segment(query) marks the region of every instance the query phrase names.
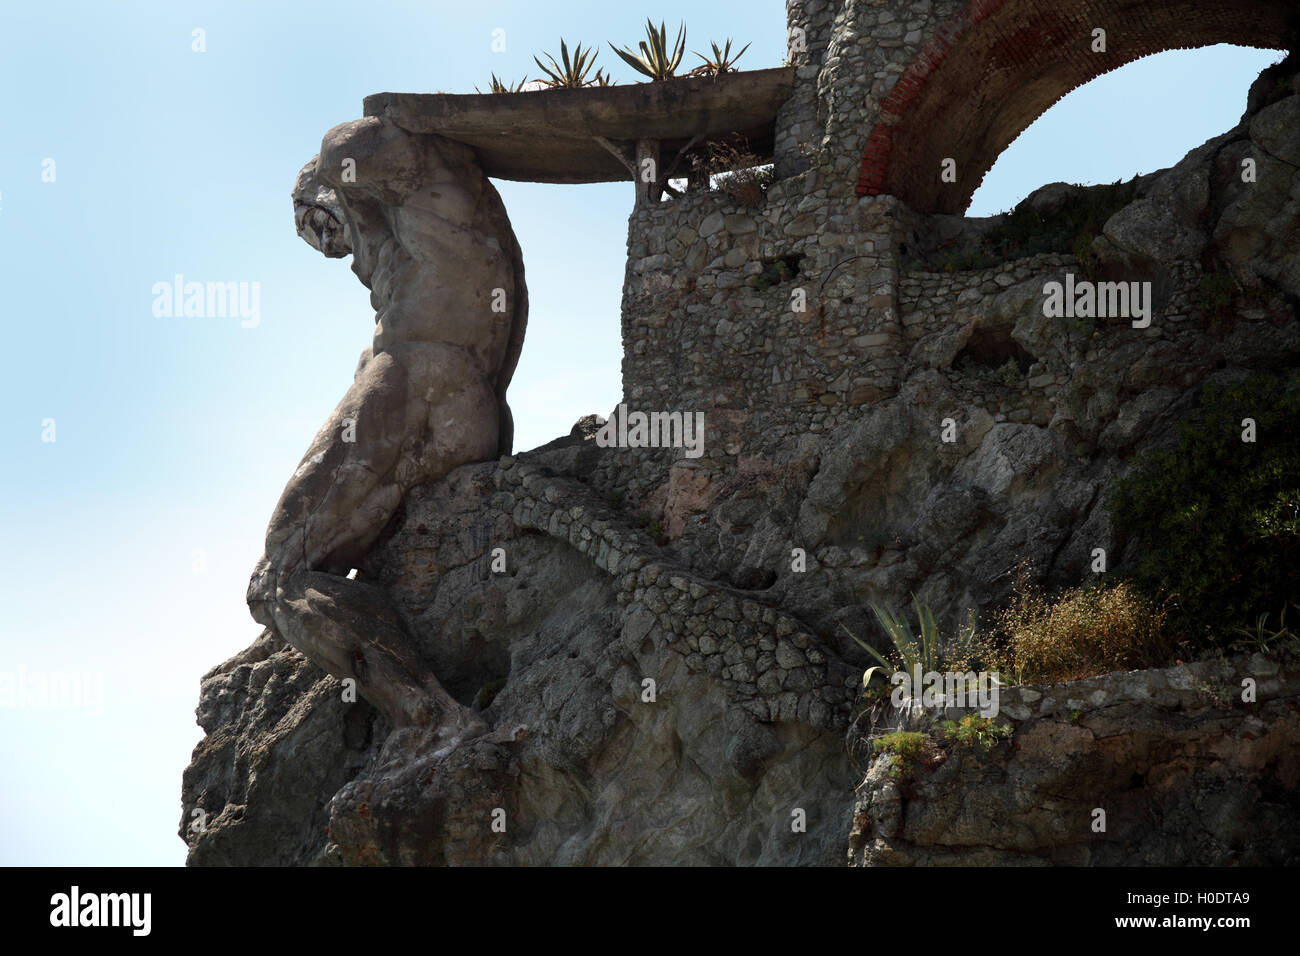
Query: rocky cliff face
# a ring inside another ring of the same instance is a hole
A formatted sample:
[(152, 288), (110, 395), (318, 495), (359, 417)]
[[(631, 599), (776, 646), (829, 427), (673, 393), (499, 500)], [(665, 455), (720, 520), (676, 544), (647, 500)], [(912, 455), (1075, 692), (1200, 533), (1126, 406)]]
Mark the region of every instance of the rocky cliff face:
[[(1006, 865), (1155, 866), (1295, 865), (1300, 862), (1300, 748), (1300, 681), (1294, 668), (1257, 656), (1110, 675), (1058, 685), (1017, 687), (1003, 692), (1001, 721), (1014, 733), (988, 749), (959, 743), (934, 744), (908, 766), (896, 768), (890, 760), (872, 761), (859, 786), (848, 844), (849, 863), (860, 866), (985, 866)], [(948, 716), (958, 719), (968, 711), (954, 707)]]
[[(771, 405), (712, 420), (706, 457), (596, 446), (591, 421), (541, 450), (464, 467), (412, 489), (359, 569), (451, 697), (477, 712), (492, 732), (442, 747), (417, 727), (399, 727), (271, 634), (204, 677), (198, 716), (206, 733), (185, 776), (183, 829), (192, 865), (281, 863), (699, 864), (953, 863), (1294, 862), (1298, 683), (1270, 662), (1251, 662), (1253, 676), (1274, 681), (1257, 705), (1198, 705), (1189, 670), (1007, 692), (1013, 737), (989, 758), (958, 755), (904, 783), (851, 762), (844, 739), (865, 656), (844, 633), (873, 634), (867, 601), (899, 603), (913, 590), (947, 619), (968, 608), (983, 612), (1007, 595), (1009, 570), (1028, 558), (1048, 584), (1078, 584), (1098, 546), (1120, 567), (1135, 545), (1109, 519), (1103, 492), (1139, 452), (1167, 443), (1199, 385), (1259, 369), (1294, 367), (1300, 352), (1300, 86), (1292, 73), (1268, 71), (1256, 85), (1243, 123), (1167, 171), (1144, 178), (1087, 253), (1099, 275), (1153, 283), (1152, 323), (1075, 326), (1043, 313), (1043, 286), (1085, 268), (1073, 255), (1047, 253), (966, 272), (911, 267), (900, 251), (950, 249), (997, 224), (916, 215), (884, 196), (796, 237), (811, 258), (819, 236), (852, 233), (857, 216), (884, 223), (894, 284), (883, 288), (880, 271), (818, 279), (833, 308), (889, 315), (884, 339), (854, 346), (782, 317), (825, 365), (789, 408)], [(684, 200), (679, 214), (634, 215), (630, 247), (665, 245), (671, 235), (704, 282), (672, 292), (673, 251), (629, 265), (630, 288), (665, 269), (665, 295), (624, 301), (629, 354), (690, 318), (670, 357), (712, 355), (724, 320), (737, 348), (764, 349), (744, 331), (772, 320), (764, 295), (719, 279), (745, 273), (788, 222), (746, 226), (746, 211), (732, 208), (712, 231), (686, 224), (713, 214)], [(1218, 321), (1201, 290), (1211, 261), (1252, 291)], [(636, 407), (704, 407), (711, 369), (695, 359), (676, 384), (676, 403)], [(855, 347), (872, 352), (880, 383), (855, 387), (836, 363)], [(1089, 839), (1088, 813), (1110, 806), (1113, 838)], [(1050, 187), (1031, 198), (1050, 217), (1071, 188)], [(799, 184), (815, 189), (816, 173), (786, 182), (772, 202), (794, 202)], [(764, 387), (785, 388), (791, 375), (758, 359)], [(733, 231), (740, 256), (709, 261)], [(1192, 841), (1184, 825), (1193, 812), (1207, 835)], [(208, 815), (204, 830), (188, 829), (196, 807)], [(1242, 181), (1242, 160), (1255, 160), (1255, 182)]]

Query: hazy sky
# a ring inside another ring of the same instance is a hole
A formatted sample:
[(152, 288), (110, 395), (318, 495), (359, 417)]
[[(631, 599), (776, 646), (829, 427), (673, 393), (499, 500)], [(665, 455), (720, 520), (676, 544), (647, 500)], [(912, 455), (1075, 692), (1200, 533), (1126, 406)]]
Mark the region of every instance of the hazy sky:
[[(4, 1), (0, 17), (0, 306), (10, 358), (0, 382), (4, 563), (0, 674), (82, 674), (99, 707), (0, 707), (0, 864), (181, 864), (186, 849), (178, 836), (181, 773), (201, 733), (193, 721), (200, 676), (257, 636), (242, 597), (271, 509), (314, 433), (349, 385), (357, 357), (374, 330), (368, 295), (343, 260), (326, 260), (295, 235), (288, 192), (329, 127), (360, 116), (363, 96), (378, 91), (471, 92), (490, 78), (536, 76), (530, 55), (567, 41), (635, 43), (645, 18), (641, 9), (605, 2), (430, 3), (400, 2), (32, 2)], [(619, 308), (632, 185), (555, 186), (498, 183), (524, 251), (531, 304), (527, 341), (510, 393), (519, 451), (560, 436), (584, 413), (606, 414), (620, 399)], [(1169, 165), (1240, 118), (1248, 84), (1277, 54), (1220, 47), (1141, 60), (1070, 95), (1011, 146), (977, 193), (971, 214), (996, 213), (1048, 181), (1107, 182)], [(784, 51), (784, 4), (778, 0), (656, 3), (654, 16), (688, 21), (688, 50), (730, 37), (753, 44), (741, 63), (750, 69), (780, 65)], [(259, 322), (155, 316), (153, 286), (180, 273), (186, 280), (260, 283)], [(626, 83), (632, 73), (604, 46), (598, 62)], [(506, 53), (490, 50), (493, 29), (506, 30)], [(194, 29), (205, 30), (206, 52), (192, 51)]]

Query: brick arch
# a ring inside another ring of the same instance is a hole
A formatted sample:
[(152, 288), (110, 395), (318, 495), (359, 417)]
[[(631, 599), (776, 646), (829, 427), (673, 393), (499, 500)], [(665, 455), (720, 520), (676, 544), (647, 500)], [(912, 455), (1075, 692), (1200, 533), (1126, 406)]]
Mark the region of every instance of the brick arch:
[[(901, 75), (882, 103), (862, 158), (857, 195), (893, 194), (922, 212), (963, 213), (979, 184), (1003, 150), (1040, 115), (1072, 90), (1128, 62), (1163, 51), (1225, 43), (1282, 50), (1292, 0), (971, 0), (961, 12), (943, 24)], [(957, 183), (941, 182), (941, 162), (949, 156), (957, 161)], [(1093, 53), (1090, 46), (1095, 26), (1107, 31), (1107, 53)]]

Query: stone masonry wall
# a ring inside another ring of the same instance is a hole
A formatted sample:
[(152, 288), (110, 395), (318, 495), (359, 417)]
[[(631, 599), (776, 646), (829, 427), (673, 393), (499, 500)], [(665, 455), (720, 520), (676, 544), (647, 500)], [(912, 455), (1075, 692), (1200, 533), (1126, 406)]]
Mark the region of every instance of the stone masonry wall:
[(789, 61), (797, 70), (791, 94), (778, 113), (776, 122), (775, 155), (776, 175), (781, 178), (789, 178), (807, 169), (825, 123), (818, 96), (818, 81), (824, 56), (831, 39), (832, 13), (840, 0), (787, 0), (787, 45)]
[(625, 523), (581, 483), (550, 474), (536, 466), (505, 457), (495, 477), (500, 492), (492, 501), (521, 528), (532, 528), (567, 542), (602, 570), (618, 579), (627, 630), (641, 636), (657, 628), (684, 658), (690, 671), (707, 673), (718, 681), (731, 701), (761, 721), (803, 721), (819, 728), (844, 730), (859, 675), (792, 616), (683, 567), (649, 541), (642, 531)]
[[(777, 121), (776, 180), (758, 205), (749, 209), (722, 192), (698, 192), (635, 210), (630, 219), (622, 314), (624, 399), (630, 411), (705, 412), (706, 438), (703, 459), (686, 459), (680, 450), (645, 450), (638, 477), (620, 479), (623, 489), (637, 495), (665, 481), (671, 469), (727, 470), (809, 435), (824, 434), (856, 418), (856, 411), (894, 396), (909, 366), (927, 363), (925, 342), (942, 331), (928, 323), (973, 315), (981, 301), (1033, 276), (1081, 270), (1073, 257), (1056, 257), (979, 274), (903, 275), (903, 260), (914, 231), (926, 229), (926, 214), (889, 195), (861, 195), (860, 168), (869, 140), (908, 111), (895, 85), (920, 62), (937, 63), (933, 45), (953, 44), (978, 24), (1030, 16), (1035, 5), (994, 0), (788, 0), (789, 33), (803, 38), (805, 49), (792, 52), (796, 84)], [(1073, 372), (1068, 361), (1050, 367), (1030, 348), (1018, 381), (972, 380), (968, 368), (940, 366), (973, 402), (1012, 422), (1048, 419), (1053, 392)], [(1173, 334), (1171, 325), (1195, 314), (1193, 269), (1160, 281), (1161, 329), (1146, 330), (1150, 338)], [(1198, 18), (1196, 30), (1232, 33), (1222, 14)], [(1110, 10), (1108, 24), (1129, 22)]]
[[(629, 254), (623, 303), (624, 395), (630, 410), (705, 411), (707, 428), (706, 457), (752, 455), (755, 444), (770, 447), (789, 435), (824, 432), (845, 421), (852, 408), (887, 397), (896, 388), (901, 330), (896, 313), (897, 268), (890, 238), (894, 203), (891, 199), (831, 200), (816, 170), (773, 185), (760, 208), (746, 209), (719, 192), (697, 194), (634, 213), (629, 228)], [(797, 262), (796, 275), (782, 282), (772, 272), (778, 261)]]
[[(629, 410), (703, 412), (707, 423), (704, 456), (693, 462), (678, 451), (646, 452), (647, 484), (662, 478), (669, 463), (688, 468), (734, 469), (738, 461), (773, 456), (779, 447), (804, 435), (826, 433), (856, 418), (862, 408), (893, 396), (902, 377), (919, 367), (937, 368), (969, 408), (984, 408), (998, 421), (1051, 423), (1058, 390), (1078, 377), (1101, 342), (1113, 348), (1115, 329), (1062, 319), (1050, 338), (1036, 343), (1021, 315), (1041, 310), (1043, 283), (1085, 270), (1073, 255), (1041, 255), (973, 272), (899, 272), (898, 249), (917, 220), (889, 196), (836, 201), (817, 188), (818, 171), (775, 184), (760, 208), (747, 210), (719, 192), (696, 194), (633, 214), (623, 306), (624, 400)], [(1131, 331), (1145, 340), (1174, 340), (1189, 317), (1205, 320), (1197, 268), (1183, 265), (1157, 282), (1151, 328)], [(783, 281), (773, 274), (774, 263), (797, 261), (796, 274)]]

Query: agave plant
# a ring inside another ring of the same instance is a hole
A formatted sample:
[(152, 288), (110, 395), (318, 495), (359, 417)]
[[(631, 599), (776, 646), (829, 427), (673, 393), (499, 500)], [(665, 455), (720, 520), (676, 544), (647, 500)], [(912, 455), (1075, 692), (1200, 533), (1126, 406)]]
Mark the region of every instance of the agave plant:
[[(873, 603), (871, 607), (902, 661), (903, 669), (912, 674), (919, 665), (922, 673), (938, 670), (940, 648), (938, 630), (933, 613), (928, 604), (921, 606), (913, 595), (913, 606), (916, 612), (920, 629), (919, 637), (913, 634), (910, 624), (902, 614)], [(858, 638), (845, 628), (850, 637), (872, 656), (886, 672), (892, 672), (896, 666), (867, 643)], [(870, 679), (877, 667), (872, 667), (864, 677), (864, 686)]]
[(711, 41), (712, 58), (696, 51), (692, 51), (705, 62), (691, 71), (692, 75), (715, 76), (730, 72), (735, 72), (735, 64), (748, 48), (748, 43), (731, 57), (731, 49), (732, 41), (729, 37), (721, 50), (716, 43)]
[[(512, 86), (502, 81), (493, 73), (491, 76), (490, 93), (496, 94), (503, 93), (514, 93), (521, 92), (523, 88), (529, 81), (527, 77)], [(481, 92), (476, 86), (476, 92)]]
[(584, 50), (579, 42), (575, 47), (574, 54), (571, 61), (565, 42), (561, 39), (561, 61), (557, 62), (551, 54), (545, 53), (550, 63), (549, 67), (535, 56), (534, 60), (547, 76), (546, 85), (551, 88), (579, 88), (590, 85), (594, 82), (586, 78), (595, 61), (595, 52), (591, 49)]
[(620, 49), (610, 44), (611, 48), (629, 65), (638, 72), (649, 77), (653, 81), (660, 81), (672, 77), (680, 64), (685, 51), (684, 23), (679, 26), (679, 32), (671, 51), (666, 41), (666, 31), (663, 21), (657, 31), (651, 21), (647, 19), (646, 27), (647, 39), (639, 42), (640, 56), (628, 49)]
[[(1297, 642), (1297, 634), (1285, 624), (1287, 608), (1284, 606), (1279, 616), (1277, 628), (1271, 629), (1266, 626), (1270, 614), (1266, 612), (1258, 616), (1254, 629), (1239, 626), (1234, 628), (1234, 632), (1243, 636), (1244, 640), (1237, 640), (1235, 644), (1253, 647), (1263, 653), (1269, 653), (1271, 643), (1278, 642), (1284, 644)], [(1293, 605), (1299, 611), (1300, 605)]]

